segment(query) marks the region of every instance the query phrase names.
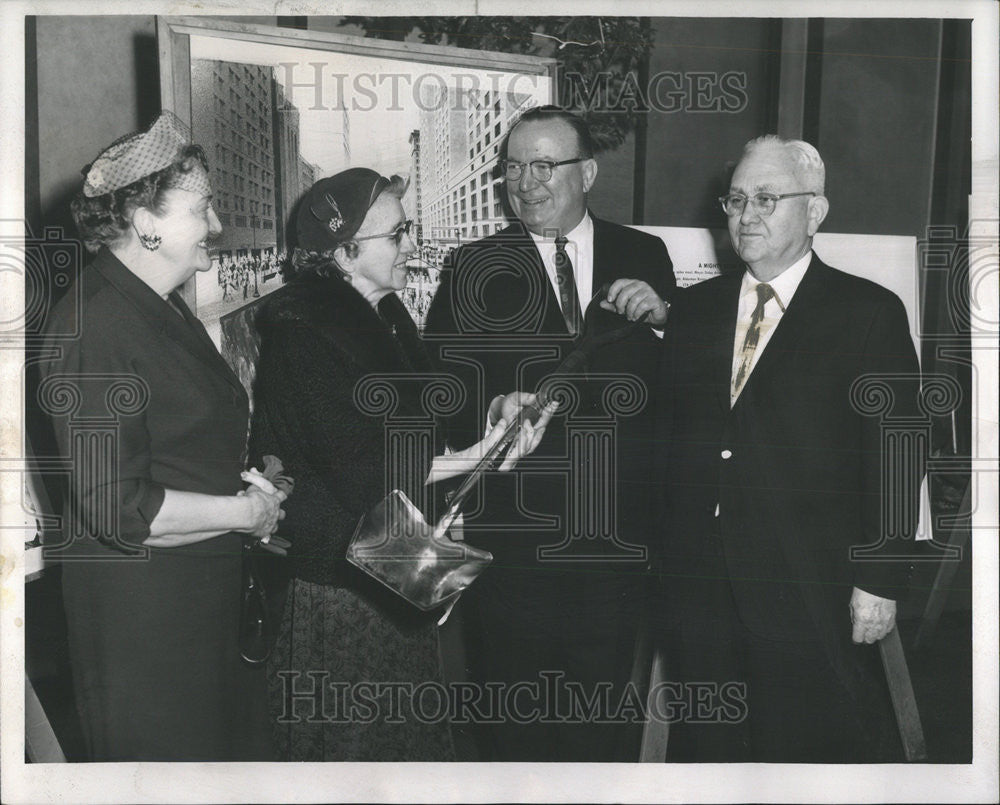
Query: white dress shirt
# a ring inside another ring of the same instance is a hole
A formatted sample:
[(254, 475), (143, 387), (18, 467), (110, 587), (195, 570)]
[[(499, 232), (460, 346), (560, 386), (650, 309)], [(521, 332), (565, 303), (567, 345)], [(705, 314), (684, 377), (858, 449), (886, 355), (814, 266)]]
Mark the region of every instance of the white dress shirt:
[[(572, 263), (575, 282), (580, 303), (581, 315), (585, 314), (593, 293), (594, 232), (593, 223), (589, 213), (585, 213), (579, 224), (565, 236), (567, 240), (566, 252)], [(540, 236), (529, 232), (541, 256), (544, 266), (557, 300), (561, 300), (557, 278), (555, 262), (556, 247), (554, 239)]]
[[(795, 293), (811, 261), (812, 252), (811, 250), (768, 283), (774, 291), (774, 296), (764, 304), (764, 317), (760, 324), (760, 336), (751, 360), (751, 365), (741, 388), (745, 388), (751, 375), (781, 318)], [(757, 286), (761, 284), (748, 269), (743, 276), (740, 292), (731, 374), (731, 379), (736, 377), (743, 359), (743, 345), (757, 301)], [(734, 404), (739, 395), (733, 396), (731, 390), (731, 404)]]

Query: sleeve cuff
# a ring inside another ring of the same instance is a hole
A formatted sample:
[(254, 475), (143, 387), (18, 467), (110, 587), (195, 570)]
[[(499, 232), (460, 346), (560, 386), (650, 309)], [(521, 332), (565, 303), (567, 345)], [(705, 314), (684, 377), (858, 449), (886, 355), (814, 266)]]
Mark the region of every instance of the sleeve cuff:
[(123, 496), (120, 525), (122, 538), (128, 542), (141, 543), (150, 536), (151, 526), (163, 504), (165, 496), (165, 489), (162, 485), (146, 481), (140, 481), (136, 486), (133, 495)]
[(898, 601), (906, 597), (908, 591), (910, 570), (909, 564), (901, 561), (871, 563), (882, 566), (866, 572), (859, 571), (855, 575), (854, 586), (866, 592), (879, 597)]
[(488, 435), (493, 428), (500, 419), (502, 412), (502, 403), (505, 398), (505, 395), (497, 395), (491, 402), (487, 410), (486, 425), (484, 436)]

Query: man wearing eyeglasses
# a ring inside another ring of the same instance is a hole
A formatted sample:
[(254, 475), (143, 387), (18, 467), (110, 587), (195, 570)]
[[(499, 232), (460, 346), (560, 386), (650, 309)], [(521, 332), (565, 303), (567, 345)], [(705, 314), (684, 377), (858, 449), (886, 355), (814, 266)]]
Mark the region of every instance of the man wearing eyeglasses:
[[(468, 624), (471, 675), (476, 683), (499, 683), (517, 707), (487, 734), (482, 759), (537, 761), (604, 761), (637, 759), (638, 743), (620, 709), (632, 661), (638, 608), (646, 579), (649, 475), (652, 464), (652, 420), (648, 389), (654, 378), (660, 335), (675, 282), (667, 251), (659, 239), (597, 218), (588, 211), (587, 197), (599, 174), (590, 132), (583, 120), (556, 107), (542, 107), (527, 111), (511, 129), (501, 153), (507, 199), (518, 220), (495, 234), (454, 251), (428, 315), (425, 337), (443, 348), (444, 368), (465, 377), (470, 400), (455, 427), (479, 435), (487, 424), (476, 419), (476, 409), (509, 386), (532, 390), (584, 339), (635, 326), (619, 340), (600, 349), (587, 368), (589, 380), (577, 379), (537, 451), (516, 478), (487, 477), (477, 511), (468, 511), (466, 539), (493, 552), (495, 561), (464, 596), (463, 614)], [(597, 427), (612, 426), (615, 452), (572, 463), (569, 431), (591, 416)], [(598, 702), (594, 711), (572, 712), (565, 686), (575, 685), (585, 701)], [(635, 410), (624, 417), (609, 396), (618, 380)], [(599, 489), (573, 498), (589, 471)], [(564, 544), (548, 556), (539, 551)]]
[[(897, 744), (874, 643), (894, 629), (896, 602), (905, 590), (907, 567), (890, 555), (915, 527), (921, 466), (905, 455), (896, 471), (907, 474), (908, 494), (885, 495), (883, 470), (891, 464), (883, 448), (883, 421), (860, 410), (854, 384), (865, 375), (877, 377), (895, 416), (913, 413), (919, 384), (917, 362), (903, 304), (888, 290), (825, 265), (812, 250), (812, 240), (830, 209), (824, 193), (825, 167), (814, 146), (770, 135), (748, 142), (722, 203), (732, 243), (747, 270), (691, 286), (675, 302), (667, 328), (657, 405), (661, 461), (664, 601), (657, 611), (667, 628), (668, 672), (673, 681), (717, 687), (702, 697), (730, 707), (705, 707), (700, 719), (690, 712), (670, 733), (670, 754), (675, 760), (788, 762), (889, 761)], [(883, 540), (882, 505), (893, 505), (902, 530)], [(852, 558), (851, 548), (874, 546), (867, 556)]]

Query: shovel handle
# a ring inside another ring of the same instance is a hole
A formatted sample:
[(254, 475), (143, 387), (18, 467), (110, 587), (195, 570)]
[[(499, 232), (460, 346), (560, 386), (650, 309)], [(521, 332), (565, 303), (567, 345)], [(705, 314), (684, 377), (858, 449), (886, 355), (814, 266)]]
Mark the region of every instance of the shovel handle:
[(466, 498), (484, 472), (495, 467), (504, 453), (517, 437), (525, 421), (535, 424), (543, 414), (538, 404), (544, 406), (547, 402), (540, 400), (544, 392), (540, 392), (535, 404), (530, 404), (522, 407), (517, 416), (506, 428), (500, 439), (483, 456), (456, 491), (442, 522), (446, 529), (457, 516)]
[[(515, 420), (508, 425), (499, 441), (487, 452), (456, 490), (449, 508), (439, 523), (442, 533), (449, 527), (460, 511), (465, 499), (485, 471), (497, 468), (502, 455), (513, 442), (525, 422), (537, 423), (544, 409), (552, 399), (552, 384), (544, 380), (537, 390), (535, 403), (522, 407)], [(651, 313), (647, 312), (644, 316), (615, 330), (587, 339), (569, 355), (551, 376), (551, 380), (557, 381), (561, 375), (571, 375), (584, 371), (592, 352), (601, 347), (622, 339), (634, 330), (646, 324)], [(605, 283), (594, 295), (591, 301), (597, 301), (607, 295), (611, 284)]]

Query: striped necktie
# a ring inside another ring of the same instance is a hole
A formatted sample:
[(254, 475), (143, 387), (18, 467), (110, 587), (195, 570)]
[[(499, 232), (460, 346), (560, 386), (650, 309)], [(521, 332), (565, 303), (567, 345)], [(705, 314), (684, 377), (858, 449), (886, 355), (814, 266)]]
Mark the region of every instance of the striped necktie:
[(756, 286), (757, 302), (752, 314), (749, 326), (742, 346), (740, 366), (732, 382), (731, 395), (731, 402), (735, 403), (750, 373), (753, 363), (753, 358), (759, 341), (761, 323), (764, 317), (765, 304), (775, 295), (771, 286), (765, 283), (761, 283)]
[(579, 332), (580, 306), (572, 262), (566, 251), (566, 245), (568, 241), (564, 236), (555, 239), (556, 250), (555, 255), (555, 264), (557, 283), (559, 289), (560, 305), (569, 335), (575, 335)]

